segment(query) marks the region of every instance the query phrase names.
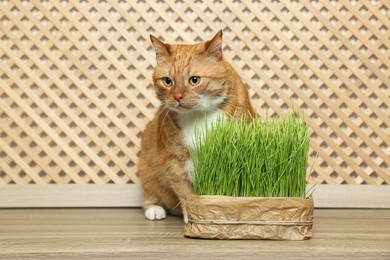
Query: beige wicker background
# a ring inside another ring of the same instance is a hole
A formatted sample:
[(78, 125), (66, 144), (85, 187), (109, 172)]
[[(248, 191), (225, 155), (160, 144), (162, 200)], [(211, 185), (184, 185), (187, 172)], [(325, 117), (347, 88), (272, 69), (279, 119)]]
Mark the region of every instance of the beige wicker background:
[(272, 115), (284, 114), (293, 102), (307, 114), (313, 132), (311, 145), (310, 162), (317, 156), (310, 182), (326, 184), (390, 184), (390, 39), (390, 2), (386, 0), (358, 1), (327, 1), (323, 0), (303, 1), (208, 1), (85, 1), (34, 1), (0, 0), (0, 184), (75, 184), (138, 183), (136, 166), (141, 132), (159, 104), (151, 84), (151, 74), (154, 64), (154, 55), (149, 42), (149, 34), (153, 34), (170, 43), (192, 43), (208, 39), (220, 29), (224, 29), (224, 56), (233, 64), (249, 87), (254, 106), (263, 117), (267, 108)]

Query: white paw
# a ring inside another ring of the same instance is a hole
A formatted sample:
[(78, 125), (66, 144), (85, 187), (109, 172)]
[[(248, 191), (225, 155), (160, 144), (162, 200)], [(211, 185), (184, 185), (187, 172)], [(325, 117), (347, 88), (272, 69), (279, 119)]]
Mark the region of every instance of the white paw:
[(156, 205), (152, 205), (154, 206), (150, 206), (145, 212), (145, 217), (149, 220), (158, 220), (165, 219), (166, 217), (166, 212), (164, 208), (160, 206)]
[(185, 224), (188, 224), (188, 216), (184, 214), (184, 215), (183, 219)]

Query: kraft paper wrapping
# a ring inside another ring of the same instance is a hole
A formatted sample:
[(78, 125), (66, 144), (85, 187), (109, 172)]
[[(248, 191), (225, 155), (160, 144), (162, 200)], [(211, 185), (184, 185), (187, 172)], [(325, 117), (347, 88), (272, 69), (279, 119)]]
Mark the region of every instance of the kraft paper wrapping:
[(203, 196), (191, 195), (185, 201), (188, 218), (188, 222), (185, 226), (185, 230), (184, 235), (187, 237), (213, 239), (258, 239), (281, 240), (303, 240), (312, 237), (313, 213), (313, 203), (312, 199), (289, 198), (273, 198), (213, 196)]

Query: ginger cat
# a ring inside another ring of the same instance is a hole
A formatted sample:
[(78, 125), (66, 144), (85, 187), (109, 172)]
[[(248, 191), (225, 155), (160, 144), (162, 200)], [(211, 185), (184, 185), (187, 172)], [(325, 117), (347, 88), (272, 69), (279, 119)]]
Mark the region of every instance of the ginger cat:
[(219, 116), (234, 116), (239, 117), (245, 115), (249, 118), (256, 116), (254, 110), (251, 106), (247, 88), (231, 65), (222, 58), (222, 31), (219, 31), (212, 40), (194, 45), (167, 45), (151, 35), (150, 38), (156, 54), (157, 65), (153, 74), (153, 80), (157, 96), (161, 103), (155, 117), (146, 127), (143, 134), (139, 162), (139, 175), (144, 193), (144, 201), (145, 217), (150, 220), (166, 219), (167, 214), (180, 215), (184, 213), (184, 220), (186, 221), (185, 207), (180, 201), (193, 192), (192, 181), (192, 171), (193, 167), (189, 152), (193, 145), (195, 126), (199, 129), (206, 127), (206, 116), (208, 123)]

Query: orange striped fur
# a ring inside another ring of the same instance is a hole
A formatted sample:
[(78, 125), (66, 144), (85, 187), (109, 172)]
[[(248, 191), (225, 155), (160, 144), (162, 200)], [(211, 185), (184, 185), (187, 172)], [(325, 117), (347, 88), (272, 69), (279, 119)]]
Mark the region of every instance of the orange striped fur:
[(247, 88), (231, 65), (222, 58), (222, 30), (212, 40), (194, 45), (167, 45), (151, 35), (151, 40), (156, 53), (157, 65), (153, 74), (153, 80), (157, 96), (161, 104), (154, 118), (146, 127), (143, 134), (139, 162), (139, 176), (144, 190), (144, 206), (146, 218), (152, 220), (165, 218), (167, 214), (181, 215), (186, 210), (179, 206), (180, 201), (193, 192), (191, 165), (189, 154), (194, 125), (205, 120), (204, 115), (214, 118), (221, 114), (223, 115), (240, 117), (244, 115), (255, 116), (255, 112), (251, 106)]

